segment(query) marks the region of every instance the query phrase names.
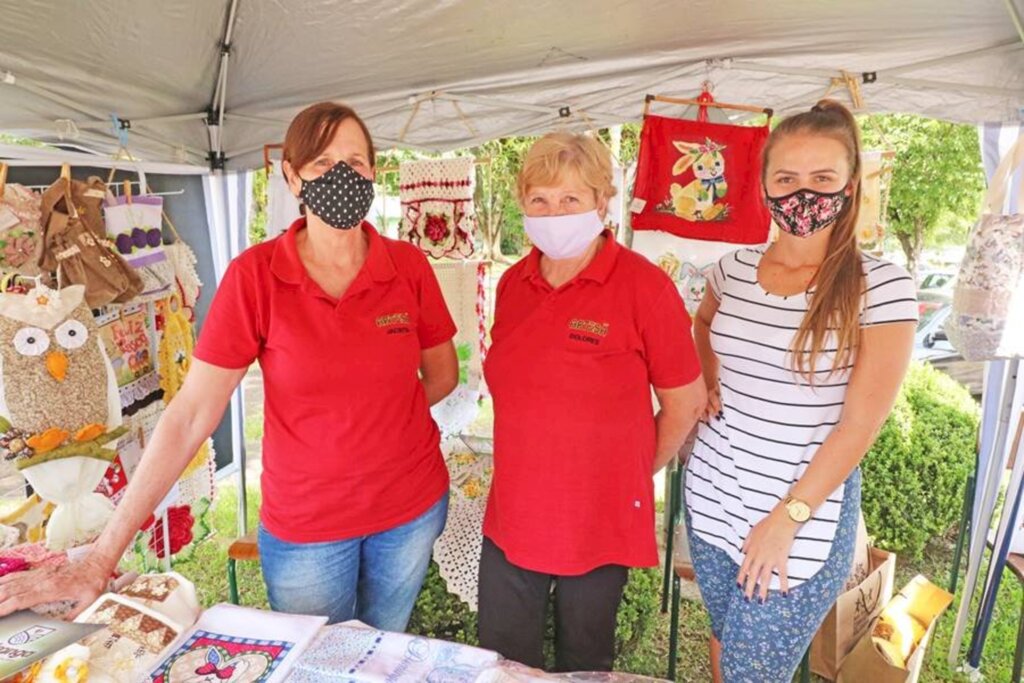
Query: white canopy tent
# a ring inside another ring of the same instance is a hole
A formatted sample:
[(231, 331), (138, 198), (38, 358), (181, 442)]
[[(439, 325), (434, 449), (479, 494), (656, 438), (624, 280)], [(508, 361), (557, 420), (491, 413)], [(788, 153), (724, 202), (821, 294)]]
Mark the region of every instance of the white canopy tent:
[[(379, 146), (445, 151), (509, 135), (542, 133), (560, 126), (581, 130), (639, 120), (645, 94), (696, 95), (705, 81), (712, 81), (717, 100), (771, 107), (780, 115), (804, 108), (828, 93), (864, 112), (907, 112), (956, 121), (1020, 123), (1024, 118), (1024, 29), (1022, 0), (779, 0), (758, 3), (747, 0), (523, 0), (513, 3), (464, 0), (203, 0), (0, 0), (0, 131), (52, 143), (56, 148), (0, 147), (0, 158), (21, 159), (24, 165), (70, 164), (101, 166), (124, 146), (144, 164), (119, 164), (157, 174), (201, 173), (216, 278), (245, 245), (250, 173), (207, 172), (207, 168), (245, 170), (261, 165), (263, 145), (280, 141), (292, 116), (306, 104), (329, 99), (351, 103), (366, 120)], [(240, 442), (241, 412), (237, 396), (232, 405), (232, 431)], [(985, 140), (985, 153), (998, 157), (1005, 145)], [(974, 527), (987, 521), (979, 505)], [(976, 582), (981, 550), (972, 561)]]
[(360, 110), (382, 145), (445, 151), (506, 135), (544, 132), (558, 125), (588, 128), (639, 119), (644, 93), (696, 94), (705, 78), (714, 82), (717, 99), (762, 104), (782, 113), (811, 104), (833, 85), (865, 111), (900, 111), (968, 122), (1019, 120), (1024, 99), (1024, 33), (1019, 0), (855, 0), (839, 1), (661, 0), (527, 0), (518, 2), (379, 0), (166, 0), (157, 4), (112, 0), (23, 0), (0, 3), (0, 130), (105, 153), (115, 150), (124, 132), (134, 154), (149, 160), (207, 165), (248, 168), (258, 166), (263, 144), (281, 140), (288, 121), (300, 107), (324, 99), (342, 99)]

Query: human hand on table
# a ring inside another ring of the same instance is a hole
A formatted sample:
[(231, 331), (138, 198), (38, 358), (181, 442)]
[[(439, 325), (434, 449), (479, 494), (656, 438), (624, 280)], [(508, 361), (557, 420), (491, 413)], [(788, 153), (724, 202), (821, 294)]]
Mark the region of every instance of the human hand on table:
[(109, 571), (87, 558), (86, 558), (56, 567), (42, 567), (37, 569), (9, 574), (0, 578), (0, 616), (46, 603), (67, 600), (75, 602), (67, 617), (69, 621), (89, 606), (105, 591), (108, 583)]
[(757, 598), (762, 603), (767, 600), (773, 572), (778, 572), (782, 595), (786, 596), (789, 590), (787, 571), (788, 559), (799, 525), (790, 518), (785, 508), (780, 505), (752, 529), (743, 546), (744, 560), (737, 577), (737, 583), (744, 592), (747, 599)]

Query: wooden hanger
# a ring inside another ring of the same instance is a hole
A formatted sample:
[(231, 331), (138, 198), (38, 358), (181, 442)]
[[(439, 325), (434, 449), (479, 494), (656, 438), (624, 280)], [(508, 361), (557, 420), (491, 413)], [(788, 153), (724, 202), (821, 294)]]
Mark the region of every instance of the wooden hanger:
[[(647, 117), (652, 102), (660, 102), (687, 106), (708, 107), (764, 114), (770, 119), (773, 115), (773, 109), (748, 105), (726, 103), (714, 100), (708, 91), (704, 91), (698, 98), (690, 99), (648, 94), (645, 98), (643, 114)], [(706, 92), (708, 97), (704, 98)]]

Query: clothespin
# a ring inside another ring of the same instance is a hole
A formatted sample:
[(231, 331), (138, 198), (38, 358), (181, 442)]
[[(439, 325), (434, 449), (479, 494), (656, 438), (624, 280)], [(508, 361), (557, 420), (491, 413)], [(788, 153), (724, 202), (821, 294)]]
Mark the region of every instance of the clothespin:
[(132, 204), (132, 197), (131, 180), (123, 180), (123, 193), (127, 204)]
[(129, 131), (131, 127), (131, 122), (127, 120), (121, 120), (116, 114), (111, 113), (113, 132), (118, 139), (119, 143), (119, 152), (123, 150), (127, 151)]
[(4, 163), (0, 161), (0, 199), (1, 201), (4, 195), (6, 182), (8, 171), (8, 166)]
[(70, 164), (64, 163), (61, 165), (60, 178), (63, 180), (70, 182), (71, 178), (71, 169)]

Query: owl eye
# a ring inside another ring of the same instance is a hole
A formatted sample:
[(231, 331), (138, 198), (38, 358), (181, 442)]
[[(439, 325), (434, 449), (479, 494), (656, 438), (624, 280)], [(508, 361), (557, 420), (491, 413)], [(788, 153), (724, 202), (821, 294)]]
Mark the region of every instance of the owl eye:
[(58, 344), (65, 349), (77, 349), (84, 345), (88, 337), (88, 332), (84, 324), (76, 320), (67, 320), (56, 329), (56, 339)]
[(49, 348), (50, 340), (45, 331), (41, 329), (33, 327), (28, 327), (19, 330), (15, 335), (14, 340), (14, 346), (18, 353), (25, 356), (38, 356), (43, 354)]

